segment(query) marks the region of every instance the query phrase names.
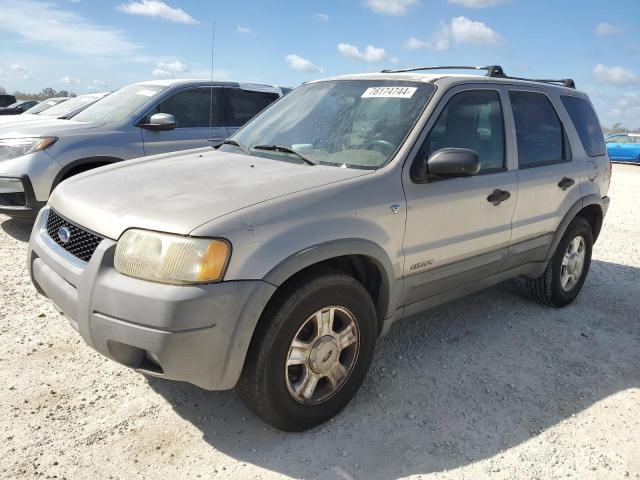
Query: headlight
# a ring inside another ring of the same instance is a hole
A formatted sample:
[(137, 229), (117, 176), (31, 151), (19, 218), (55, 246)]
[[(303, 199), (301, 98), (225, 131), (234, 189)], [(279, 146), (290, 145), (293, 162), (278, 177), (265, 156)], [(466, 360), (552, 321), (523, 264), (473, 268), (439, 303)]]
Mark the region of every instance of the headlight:
[(26, 137), (24, 138), (8, 138), (0, 139), (0, 160), (12, 159), (24, 155), (46, 149), (57, 141), (58, 137)]
[(125, 275), (151, 281), (172, 284), (189, 284), (213, 282), (221, 281), (230, 257), (230, 245), (226, 240), (188, 237), (142, 230), (131, 229), (126, 231), (120, 238), (117, 243), (114, 262), (116, 270)]

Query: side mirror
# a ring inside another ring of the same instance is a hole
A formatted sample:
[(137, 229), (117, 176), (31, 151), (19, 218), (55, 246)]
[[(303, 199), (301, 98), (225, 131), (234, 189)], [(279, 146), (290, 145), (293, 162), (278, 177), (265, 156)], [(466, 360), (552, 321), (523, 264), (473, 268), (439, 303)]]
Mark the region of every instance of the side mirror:
[(149, 118), (149, 123), (141, 124), (139, 126), (146, 129), (151, 130), (162, 131), (171, 130), (176, 128), (176, 123), (174, 115), (163, 113), (156, 113)]
[(427, 159), (420, 162), (414, 170), (413, 175), (413, 180), (419, 183), (424, 183), (431, 179), (464, 177), (477, 175), (480, 170), (480, 160), (477, 152), (471, 149), (455, 148), (443, 148), (431, 154)]

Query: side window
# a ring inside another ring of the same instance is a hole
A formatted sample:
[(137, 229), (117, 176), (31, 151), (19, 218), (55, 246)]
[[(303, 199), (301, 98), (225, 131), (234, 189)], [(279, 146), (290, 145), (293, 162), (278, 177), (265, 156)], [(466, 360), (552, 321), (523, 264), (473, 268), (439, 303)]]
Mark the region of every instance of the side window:
[(509, 95), (512, 106), (516, 131), (519, 168), (526, 168), (549, 164), (557, 163), (565, 161), (564, 148), (564, 134), (562, 125), (553, 106), (547, 97), (543, 94), (531, 92), (515, 91), (510, 91)]
[(625, 135), (615, 135), (607, 138), (607, 143), (612, 143), (621, 144), (628, 143), (627, 140), (627, 136)]
[(589, 102), (582, 98), (570, 96), (561, 96), (561, 100), (571, 119), (577, 131), (584, 149), (588, 156), (600, 156), (606, 154), (606, 147), (601, 127), (597, 117), (592, 107)]
[(165, 113), (173, 115), (176, 121), (176, 128), (186, 128), (209, 127), (211, 113), (211, 126), (222, 126), (219, 111), (220, 93), (221, 89), (217, 88), (212, 89), (208, 88), (194, 88), (181, 91), (164, 100), (159, 104), (143, 119), (143, 123), (148, 121), (152, 114), (159, 113)]
[(226, 126), (234, 127), (238, 127), (242, 126), (262, 110), (280, 97), (274, 93), (243, 90), (239, 88), (225, 88), (225, 99), (224, 105)]
[(478, 153), (481, 165), (480, 173), (503, 170), (505, 166), (505, 156), (504, 127), (502, 109), (498, 92), (490, 90), (478, 90), (458, 93), (450, 99), (441, 113), (421, 149), (419, 157), (424, 158), (443, 148), (464, 148), (473, 150)]

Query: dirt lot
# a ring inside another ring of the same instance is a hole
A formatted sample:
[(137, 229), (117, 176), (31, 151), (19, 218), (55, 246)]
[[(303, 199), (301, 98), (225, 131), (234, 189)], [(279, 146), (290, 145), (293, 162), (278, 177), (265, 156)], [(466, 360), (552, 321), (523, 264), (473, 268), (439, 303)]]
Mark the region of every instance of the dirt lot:
[(560, 478), (601, 479), (640, 478), (640, 167), (616, 165), (611, 192), (612, 203), (586, 285), (575, 304), (560, 311), (539, 306), (528, 297), (522, 281), (513, 281), (449, 304), (395, 325), (388, 336), (380, 341), (372, 371), (354, 402), (332, 422), (303, 434), (285, 434), (266, 427), (245, 409), (233, 392), (206, 392), (186, 384), (149, 379), (107, 360), (88, 348), (48, 301), (36, 294), (26, 273), (26, 245), (31, 226), (0, 216), (0, 478), (128, 479), (133, 478), (246, 478), (393, 479), (403, 477), (468, 479), (489, 478)]

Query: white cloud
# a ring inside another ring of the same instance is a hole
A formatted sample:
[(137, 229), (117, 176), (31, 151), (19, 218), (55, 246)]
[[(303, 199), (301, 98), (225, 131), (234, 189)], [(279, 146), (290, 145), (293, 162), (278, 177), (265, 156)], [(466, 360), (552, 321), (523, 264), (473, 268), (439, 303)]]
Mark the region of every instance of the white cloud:
[(453, 18), (449, 23), (443, 23), (438, 31), (427, 41), (425, 41), (412, 37), (405, 43), (405, 47), (409, 49), (418, 49), (427, 48), (432, 50), (441, 51), (449, 49), (452, 43), (459, 44), (471, 44), (491, 46), (501, 46), (505, 43), (503, 37), (480, 21), (474, 21), (462, 16)]
[(620, 28), (607, 22), (603, 22), (598, 24), (595, 31), (596, 35), (601, 36), (611, 36), (620, 33)]
[(289, 54), (284, 57), (290, 68), (298, 71), (310, 73), (311, 72), (323, 72), (322, 68), (314, 64), (309, 60), (302, 57), (296, 54)]
[(448, 0), (449, 3), (461, 5), (470, 8), (476, 8), (476, 9), (494, 6), (504, 4), (511, 0)]
[(452, 19), (450, 26), (451, 36), (456, 43), (469, 43), (483, 45), (491, 45), (498, 46), (504, 43), (503, 39), (497, 32), (486, 26), (483, 22), (477, 21), (473, 21), (465, 17), (457, 17)]
[(608, 67), (599, 63), (593, 70), (593, 75), (596, 81), (603, 84), (622, 85), (640, 85), (640, 76), (631, 71), (619, 66)]
[(393, 15), (402, 15), (406, 14), (409, 8), (420, 3), (418, 0), (364, 0), (364, 4), (375, 12), (378, 13)]
[(405, 48), (412, 50), (415, 50), (424, 48), (428, 48), (429, 44), (428, 42), (419, 39), (415, 37), (410, 37), (405, 44)]
[(78, 84), (81, 81), (77, 78), (73, 77), (66, 75), (60, 79), (59, 82), (60, 83), (64, 85)]
[(101, 80), (98, 80), (94, 79), (90, 84), (86, 86), (86, 89), (91, 91), (95, 91), (102, 90), (106, 87), (107, 83)]
[(182, 62), (178, 60), (171, 62), (159, 62), (154, 70), (153, 69), (152, 75), (156, 77), (173, 78), (177, 74), (186, 72), (188, 69), (187, 65)]
[(389, 57), (383, 48), (378, 48), (371, 45), (367, 46), (364, 51), (360, 51), (358, 47), (347, 43), (340, 43), (338, 46), (338, 50), (345, 56), (350, 58), (372, 62), (380, 61)]
[[(94, 57), (116, 57), (121, 58), (129, 56), (137, 52), (141, 46), (127, 39), (121, 31), (99, 25), (75, 12), (62, 9), (52, 4), (36, 0), (3, 0), (2, 11), (5, 18), (12, 18), (10, 22), (0, 22), (0, 31), (6, 32), (20, 36), (27, 41), (41, 44), (71, 54)], [(37, 28), (24, 28), (24, 25), (38, 25)]]
[(317, 13), (313, 15), (314, 20), (315, 19), (323, 22), (327, 22), (329, 20), (329, 16), (327, 14), (323, 13)]
[(242, 26), (238, 25), (237, 28), (237, 32), (239, 33), (248, 34), (252, 33), (252, 29), (249, 27)]
[(183, 10), (179, 8), (175, 8), (171, 7), (162, 1), (156, 0), (141, 0), (139, 1), (132, 1), (129, 3), (119, 5), (117, 9), (125, 13), (163, 19), (174, 23), (193, 24), (197, 24), (197, 21)]
[(31, 72), (25, 67), (19, 64), (11, 64), (7, 70), (0, 70), (0, 77), (3, 77), (11, 79), (16, 79), (25, 80), (31, 78), (32, 76)]

